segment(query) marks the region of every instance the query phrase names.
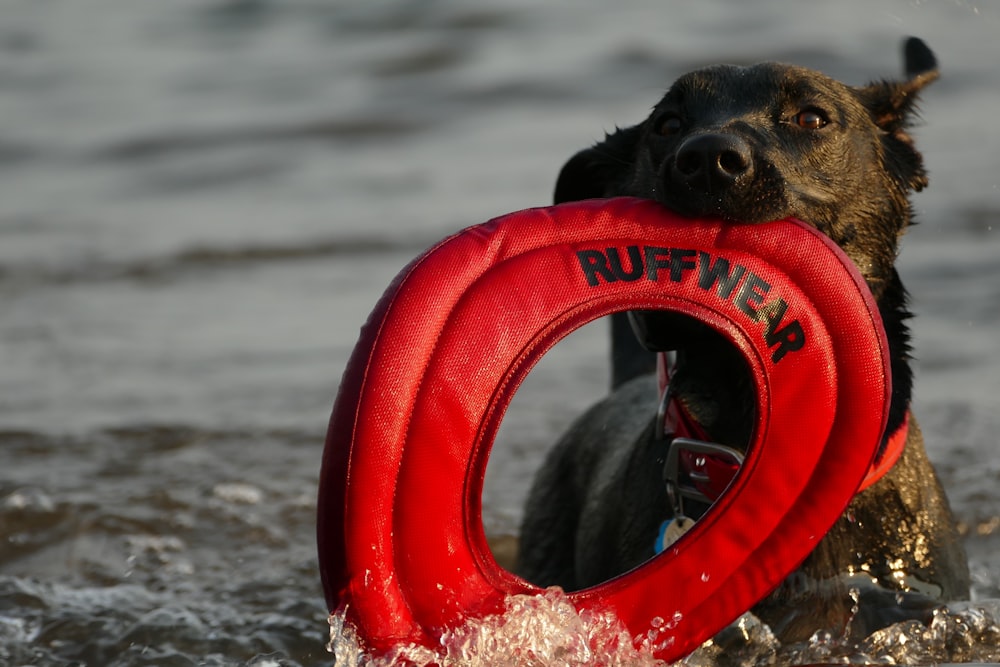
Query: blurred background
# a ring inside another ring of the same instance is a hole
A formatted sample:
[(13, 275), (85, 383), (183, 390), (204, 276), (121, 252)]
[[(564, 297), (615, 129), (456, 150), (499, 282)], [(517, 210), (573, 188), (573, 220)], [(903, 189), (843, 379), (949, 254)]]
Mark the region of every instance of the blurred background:
[[(323, 664), (328, 627), (315, 562), (315, 495), (326, 422), (344, 365), (363, 321), (390, 279), (407, 261), (442, 236), (509, 211), (549, 203), (555, 177), (566, 158), (614, 128), (639, 122), (677, 74), (708, 63), (784, 60), (816, 68), (852, 84), (901, 75), (900, 40), (908, 34), (923, 37), (940, 58), (943, 77), (926, 92), (916, 136), (931, 173), (931, 187), (915, 199), (919, 222), (904, 240), (900, 268), (913, 298), (917, 387), (915, 411), (967, 535), (978, 598), (1000, 598), (1000, 460), (996, 444), (1000, 407), (1000, 128), (1000, 12), (993, 4), (958, 0), (851, 0), (836, 2), (703, 0), (697, 3), (492, 0), (335, 1), (299, 0), (128, 2), (121, 0), (1, 0), (0, 17), (0, 665)], [(484, 521), (491, 537), (513, 536), (531, 472), (560, 429), (607, 385), (605, 330), (591, 324), (548, 355), (518, 394), (495, 447), (484, 497)]]

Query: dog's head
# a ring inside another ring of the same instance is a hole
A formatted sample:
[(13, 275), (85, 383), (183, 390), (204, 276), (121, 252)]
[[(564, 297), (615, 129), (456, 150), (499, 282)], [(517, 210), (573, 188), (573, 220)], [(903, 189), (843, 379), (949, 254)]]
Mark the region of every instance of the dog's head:
[(556, 203), (589, 198), (627, 195), (655, 199), (681, 214), (696, 216), (717, 216), (732, 221), (759, 222), (794, 216), (821, 229), (849, 254), (878, 296), (889, 277), (896, 254), (898, 237), (910, 220), (908, 194), (928, 184), (923, 162), (907, 132), (919, 91), (938, 77), (936, 58), (921, 40), (910, 37), (903, 46), (907, 79), (851, 87), (811, 69), (775, 63), (764, 63), (748, 67), (716, 66), (691, 72), (678, 79), (641, 124), (612, 133), (603, 142), (574, 156), (561, 170), (555, 193)]
[[(891, 348), (893, 386), (889, 429), (901, 423), (909, 403), (912, 377), (908, 362), (905, 294), (894, 267), (899, 237), (911, 220), (909, 195), (928, 184), (922, 158), (908, 133), (919, 91), (938, 77), (936, 58), (922, 41), (913, 37), (904, 42), (905, 79), (851, 87), (811, 69), (769, 62), (748, 67), (717, 66), (695, 71), (679, 78), (642, 123), (608, 135), (604, 141), (573, 156), (558, 175), (555, 202), (614, 196), (653, 198), (679, 213), (752, 223), (793, 216), (815, 226), (842, 247), (863, 274), (879, 304)], [(633, 324), (648, 348), (678, 351), (678, 369), (670, 386), (700, 424), (718, 441), (739, 447), (747, 443), (753, 421), (753, 388), (741, 356), (708, 326), (675, 312), (633, 313)], [(648, 354), (613, 334), (616, 382), (625, 380), (633, 371), (620, 374), (617, 367), (652, 368)]]

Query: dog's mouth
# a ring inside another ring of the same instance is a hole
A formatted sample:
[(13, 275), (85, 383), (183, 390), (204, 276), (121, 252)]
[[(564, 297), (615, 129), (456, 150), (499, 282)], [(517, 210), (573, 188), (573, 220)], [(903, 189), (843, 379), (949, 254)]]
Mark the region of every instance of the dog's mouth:
[(782, 199), (773, 193), (765, 197), (753, 197), (751, 193), (741, 193), (730, 191), (714, 192), (695, 192), (684, 188), (678, 189), (669, 188), (658, 193), (657, 200), (678, 214), (689, 217), (712, 217), (719, 218), (728, 222), (753, 224), (767, 222), (786, 217), (786, 208)]

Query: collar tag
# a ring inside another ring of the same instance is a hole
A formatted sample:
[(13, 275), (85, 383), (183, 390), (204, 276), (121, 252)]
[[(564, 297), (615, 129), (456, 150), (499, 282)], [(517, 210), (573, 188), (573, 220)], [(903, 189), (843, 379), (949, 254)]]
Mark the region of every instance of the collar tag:
[(695, 525), (695, 520), (687, 517), (681, 517), (665, 521), (661, 524), (654, 548), (656, 554), (660, 554), (681, 537), (686, 532)]

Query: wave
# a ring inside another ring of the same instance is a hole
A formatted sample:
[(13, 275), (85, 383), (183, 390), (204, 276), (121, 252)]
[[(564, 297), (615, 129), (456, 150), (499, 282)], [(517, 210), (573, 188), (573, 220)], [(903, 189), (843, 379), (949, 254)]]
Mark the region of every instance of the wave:
[(323, 238), (286, 244), (260, 245), (251, 244), (235, 247), (203, 245), (190, 247), (164, 256), (122, 260), (90, 259), (69, 266), (38, 264), (0, 266), (0, 286), (26, 287), (119, 281), (144, 283), (176, 280), (194, 272), (247, 270), (273, 264), (343, 257), (357, 258), (401, 253), (413, 256), (431, 244), (433, 240), (396, 239), (383, 237), (358, 237), (354, 238)]

